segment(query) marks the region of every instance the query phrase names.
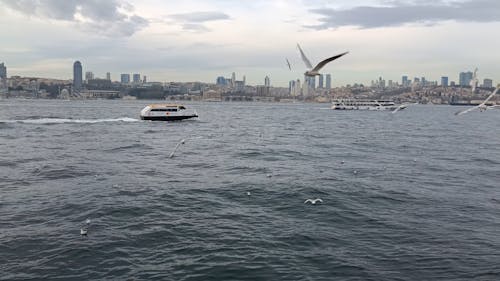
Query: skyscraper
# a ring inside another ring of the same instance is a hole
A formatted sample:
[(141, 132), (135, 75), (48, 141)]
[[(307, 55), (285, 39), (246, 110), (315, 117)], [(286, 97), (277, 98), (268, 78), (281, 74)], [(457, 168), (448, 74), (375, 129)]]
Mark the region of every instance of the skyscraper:
[(403, 87), (407, 87), (409, 85), (408, 76), (404, 75), (406, 76), (402, 76), (402, 85)]
[(441, 76), (441, 86), (444, 87), (448, 87), (448, 77), (443, 76), (442, 78)]
[(80, 61), (75, 61), (73, 67), (73, 87), (74, 91), (79, 92), (82, 88), (83, 82), (83, 78), (82, 65)]
[(5, 65), (3, 64), (5, 63), (1, 63), (0, 66), (0, 79), (6, 79), (7, 77), (7, 69)]
[(331, 74), (326, 74), (326, 80), (325, 78), (326, 82), (325, 84), (326, 89), (331, 89)]
[(270, 80), (269, 76), (266, 76), (264, 80), (264, 86), (269, 87), (270, 87)]
[(107, 72), (106, 75), (106, 80), (110, 80), (109, 81), (111, 80), (111, 76), (110, 72)]
[(143, 83), (147, 83), (147, 77), (145, 74), (143, 77)]
[(483, 87), (487, 88), (491, 88), (493, 87), (493, 83), (492, 79), (484, 79), (483, 82)]
[(138, 83), (142, 82), (140, 80), (140, 74), (133, 74), (133, 83)]
[(233, 72), (231, 78), (231, 86), (234, 88), (236, 84), (236, 77), (235, 72)]
[(323, 88), (324, 84), (323, 82), (324, 78), (324, 76), (325, 75), (321, 74), (319, 76), (319, 83), (318, 87), (321, 88)]
[(216, 78), (216, 84), (221, 86), (226, 85), (228, 84), (226, 82), (228, 81), (224, 78), (226, 77), (220, 76)]
[(469, 86), (470, 84), (471, 79), (472, 81), (473, 73), (469, 71), (467, 72), (461, 72), (459, 75), (459, 85), (462, 86)]
[(122, 84), (129, 84), (130, 82), (130, 74), (121, 74), (121, 80), (120, 80)]

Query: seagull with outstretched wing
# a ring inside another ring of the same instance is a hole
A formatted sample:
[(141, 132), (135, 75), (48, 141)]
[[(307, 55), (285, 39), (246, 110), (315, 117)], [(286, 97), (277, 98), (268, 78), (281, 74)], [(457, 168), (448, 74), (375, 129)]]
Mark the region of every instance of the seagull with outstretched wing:
[(456, 112), (455, 115), (461, 115), (472, 111), (478, 109), (482, 112), (483, 111), (489, 108), (488, 107), (486, 104), (497, 92), (500, 88), (500, 87), (497, 87), (482, 103), (478, 105), (468, 109), (461, 111)]
[(297, 44), (297, 46), (300, 52), (301, 57), (305, 64), (308, 69), (304, 74), (307, 76), (311, 76), (313, 77), (319, 75), (320, 75), (319, 70), (325, 66), (326, 64), (343, 56), (347, 54), (349, 52), (345, 52), (332, 57), (326, 59), (320, 62), (313, 68), (311, 63), (304, 53), (299, 44)]

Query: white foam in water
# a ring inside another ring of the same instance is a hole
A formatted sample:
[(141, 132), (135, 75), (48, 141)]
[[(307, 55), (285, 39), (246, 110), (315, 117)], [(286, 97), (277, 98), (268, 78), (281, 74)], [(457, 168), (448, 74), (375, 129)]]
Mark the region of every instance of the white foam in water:
[(137, 119), (126, 117), (110, 119), (76, 119), (54, 118), (44, 118), (36, 119), (14, 120), (0, 120), (0, 122), (7, 123), (16, 123), (37, 124), (51, 124), (74, 123), (90, 123), (88, 124), (107, 122), (136, 122), (141, 120)]

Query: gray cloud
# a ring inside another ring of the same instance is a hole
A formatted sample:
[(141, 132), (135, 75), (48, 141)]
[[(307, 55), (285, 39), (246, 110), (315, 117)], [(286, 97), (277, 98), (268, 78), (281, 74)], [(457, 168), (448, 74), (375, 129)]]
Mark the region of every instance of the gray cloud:
[(75, 23), (84, 30), (103, 35), (113, 37), (130, 36), (148, 25), (148, 20), (137, 15), (128, 15), (121, 11), (125, 10), (130, 12), (134, 9), (129, 3), (118, 0), (101, 1), (99, 0), (66, 0), (62, 1), (58, 0), (0, 0), (1, 4), (10, 9), (26, 15), (46, 19), (66, 21)]
[(220, 12), (214, 11), (210, 12), (197, 12), (178, 14), (172, 14), (167, 17), (175, 22), (180, 23), (183, 29), (187, 31), (198, 32), (207, 32), (211, 30), (205, 26), (204, 23), (221, 20), (228, 20), (231, 18), (227, 14)]
[(391, 26), (399, 26), (411, 23), (416, 23), (432, 25), (442, 21), (452, 20), (466, 22), (496, 22), (500, 21), (500, 1), (494, 0), (469, 0), (454, 2), (439, 0), (434, 1), (412, 2), (395, 1), (383, 2), (384, 6), (361, 6), (346, 10), (326, 9), (311, 9), (310, 11), (321, 16), (319, 25), (310, 25), (305, 27), (316, 29), (320, 29), (335, 28), (343, 26), (354, 26), (362, 28), (373, 28)]

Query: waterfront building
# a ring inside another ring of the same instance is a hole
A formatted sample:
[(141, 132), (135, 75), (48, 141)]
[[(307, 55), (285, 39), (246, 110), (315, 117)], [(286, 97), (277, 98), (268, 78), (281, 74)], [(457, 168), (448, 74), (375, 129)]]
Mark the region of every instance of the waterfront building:
[(441, 78), (441, 86), (444, 87), (448, 87), (448, 77), (444, 76), (442, 77)]
[(142, 82), (145, 83), (147, 83), (147, 76), (145, 75), (144, 74)]
[(0, 79), (6, 79), (7, 77), (7, 69), (4, 63), (1, 63), (0, 66)]
[(133, 74), (133, 83), (138, 84), (141, 82), (140, 79), (140, 74)]
[(236, 85), (236, 77), (235, 72), (233, 72), (231, 78), (231, 86), (234, 88)]
[(106, 75), (106, 79), (111, 81), (111, 76), (110, 72), (107, 72)]
[(326, 86), (325, 84), (326, 89), (330, 90), (331, 88), (331, 74), (326, 74), (325, 82)]
[(93, 79), (94, 79), (94, 75), (93, 72), (89, 71), (88, 71), (86, 72), (85, 73), (85, 80), (87, 81)]
[(81, 91), (83, 83), (83, 78), (82, 65), (80, 61), (75, 61), (73, 67), (73, 87), (74, 91), (78, 92)]
[(120, 80), (122, 84), (129, 84), (130, 82), (130, 74), (121, 74), (121, 80)]

